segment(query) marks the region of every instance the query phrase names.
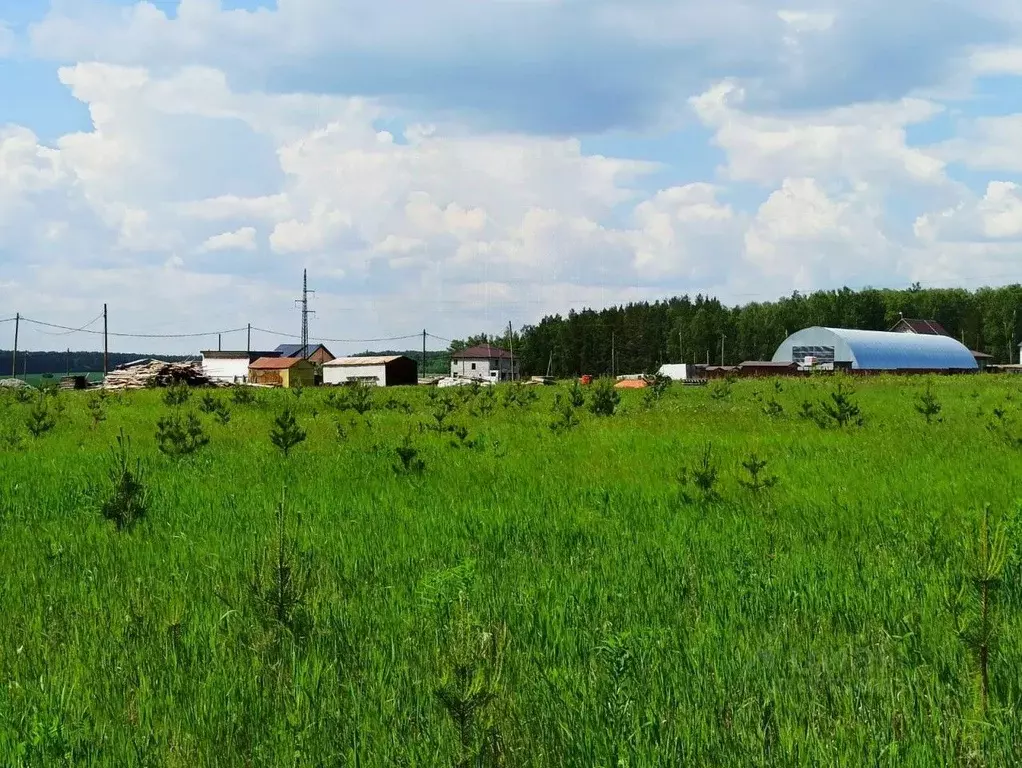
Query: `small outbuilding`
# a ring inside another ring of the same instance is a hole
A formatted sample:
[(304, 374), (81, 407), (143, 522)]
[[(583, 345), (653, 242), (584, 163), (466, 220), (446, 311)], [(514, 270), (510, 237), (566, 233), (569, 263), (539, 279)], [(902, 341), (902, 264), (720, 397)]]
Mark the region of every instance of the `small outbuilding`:
[(955, 339), (945, 335), (904, 332), (890, 332), (818, 327), (812, 327), (796, 332), (783, 341), (772, 358), (774, 363), (794, 363), (801, 369), (884, 371), (972, 372), (979, 368), (972, 352)]
[(263, 357), (279, 357), (275, 352), (265, 351), (258, 352), (209, 350), (200, 353), (203, 374), (210, 379), (232, 383), (242, 383), (247, 382), (251, 363)]
[(250, 383), (283, 387), (287, 388), (315, 386), (315, 365), (309, 360), (297, 358), (263, 357), (252, 362), (249, 367), (248, 379)]
[(358, 382), (374, 386), (388, 386), (418, 385), (418, 363), (414, 359), (404, 356), (357, 357), (338, 358), (323, 364), (323, 383), (329, 385), (337, 385)]

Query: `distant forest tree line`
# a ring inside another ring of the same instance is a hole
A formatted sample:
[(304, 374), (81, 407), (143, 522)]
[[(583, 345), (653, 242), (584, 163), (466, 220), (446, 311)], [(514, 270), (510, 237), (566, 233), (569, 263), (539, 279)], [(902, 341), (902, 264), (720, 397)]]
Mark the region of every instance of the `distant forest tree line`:
[[(1022, 284), (980, 289), (925, 289), (918, 285), (904, 290), (878, 289), (854, 290), (847, 288), (803, 294), (797, 292), (776, 301), (728, 307), (715, 298), (682, 296), (655, 302), (639, 302), (597, 310), (588, 309), (544, 317), (538, 324), (521, 327), (513, 336), (480, 334), (452, 342), (447, 352), (428, 351), (425, 373), (442, 373), (448, 370), (450, 354), (470, 346), (489, 343), (507, 349), (511, 344), (523, 375), (565, 375), (652, 372), (665, 362), (720, 363), (733, 364), (748, 360), (770, 360), (779, 343), (791, 333), (813, 325), (887, 331), (903, 317), (935, 320), (970, 349), (990, 354), (999, 363), (1018, 362), (1018, 343), (1022, 338)], [(18, 352), (17, 374), (30, 374), (103, 371), (102, 352), (55, 352)], [(111, 353), (108, 358), (110, 368), (148, 355)], [(8, 376), (12, 351), (0, 351), (0, 376)], [(422, 350), (364, 352), (360, 354), (404, 354), (421, 362)], [(189, 359), (184, 356), (155, 355), (166, 360)]]
[[(103, 372), (103, 353), (84, 351), (27, 351), (19, 350), (17, 354), (16, 371), (17, 376), (44, 374), (63, 375), (69, 372), (74, 373)], [(108, 365), (110, 369), (122, 364), (149, 357), (154, 357), (168, 361), (190, 360), (190, 356), (160, 355), (149, 355), (133, 353), (108, 353)], [(12, 350), (0, 350), (0, 378), (6, 378), (11, 374)]]
[(870, 289), (856, 291), (848, 288), (804, 294), (796, 293), (776, 301), (728, 307), (715, 298), (682, 296), (652, 303), (638, 302), (597, 311), (588, 309), (543, 318), (538, 324), (524, 326), (509, 340), (507, 334), (488, 337), (483, 334), (452, 344), (451, 351), (487, 341), (505, 348), (511, 340), (523, 375), (543, 375), (549, 369), (553, 376), (588, 374), (653, 372), (664, 362), (720, 363), (723, 338), (723, 362), (730, 365), (747, 360), (770, 360), (779, 344), (792, 332), (815, 325), (870, 330), (888, 330), (903, 317), (935, 320), (972, 350), (988, 353), (999, 363), (1018, 362), (1018, 343), (1022, 338), (1022, 285), (972, 290), (962, 289), (925, 289), (917, 284), (906, 290)]

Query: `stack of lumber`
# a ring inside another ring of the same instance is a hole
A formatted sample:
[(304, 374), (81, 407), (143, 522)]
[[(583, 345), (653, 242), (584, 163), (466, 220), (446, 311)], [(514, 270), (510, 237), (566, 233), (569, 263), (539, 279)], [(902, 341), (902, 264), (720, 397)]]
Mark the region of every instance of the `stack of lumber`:
[(187, 362), (175, 363), (152, 359), (128, 364), (108, 373), (103, 381), (103, 388), (110, 390), (137, 389), (151, 387), (166, 387), (180, 383), (190, 386), (217, 386), (222, 384), (203, 374), (200, 362)]

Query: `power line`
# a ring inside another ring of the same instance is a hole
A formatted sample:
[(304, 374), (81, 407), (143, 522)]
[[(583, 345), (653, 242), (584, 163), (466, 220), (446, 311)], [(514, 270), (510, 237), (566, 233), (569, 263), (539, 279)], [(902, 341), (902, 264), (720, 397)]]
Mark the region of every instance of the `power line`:
[[(179, 334), (148, 334), (128, 333), (108, 332), (109, 336), (132, 338), (161, 339), (184, 338), (197, 338), (239, 332), (247, 330), (247, 326), (208, 332)], [(73, 328), (69, 326), (44, 322), (22, 317), (21, 320), (40, 326), (60, 329), (65, 331), (89, 333), (97, 335), (103, 335), (103, 331), (94, 330), (83, 328)]]
[[(67, 331), (52, 332), (41, 330), (38, 332), (46, 335), (57, 336), (61, 336), (70, 335), (70, 334), (84, 331), (104, 316), (102, 312), (97, 315), (97, 316), (87, 323), (79, 328), (66, 330)], [(25, 318), (21, 318), (29, 322), (34, 322)]]
[[(422, 335), (418, 333), (408, 335), (378, 338), (360, 339), (346, 339), (326, 338), (318, 337), (312, 340), (320, 342), (343, 343), (370, 343), (377, 342), (406, 340), (414, 338), (418, 338)], [(251, 330), (286, 338), (301, 339), (298, 335), (280, 332), (253, 326)]]

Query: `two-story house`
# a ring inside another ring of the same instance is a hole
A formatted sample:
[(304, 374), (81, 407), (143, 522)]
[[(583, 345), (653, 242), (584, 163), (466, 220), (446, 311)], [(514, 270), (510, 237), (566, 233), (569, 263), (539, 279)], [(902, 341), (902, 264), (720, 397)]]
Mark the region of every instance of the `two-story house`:
[(512, 381), (518, 378), (518, 362), (513, 360), (511, 353), (504, 349), (487, 344), (470, 347), (459, 351), (452, 355), (451, 366), (451, 376), (459, 378), (469, 378), (495, 382)]

